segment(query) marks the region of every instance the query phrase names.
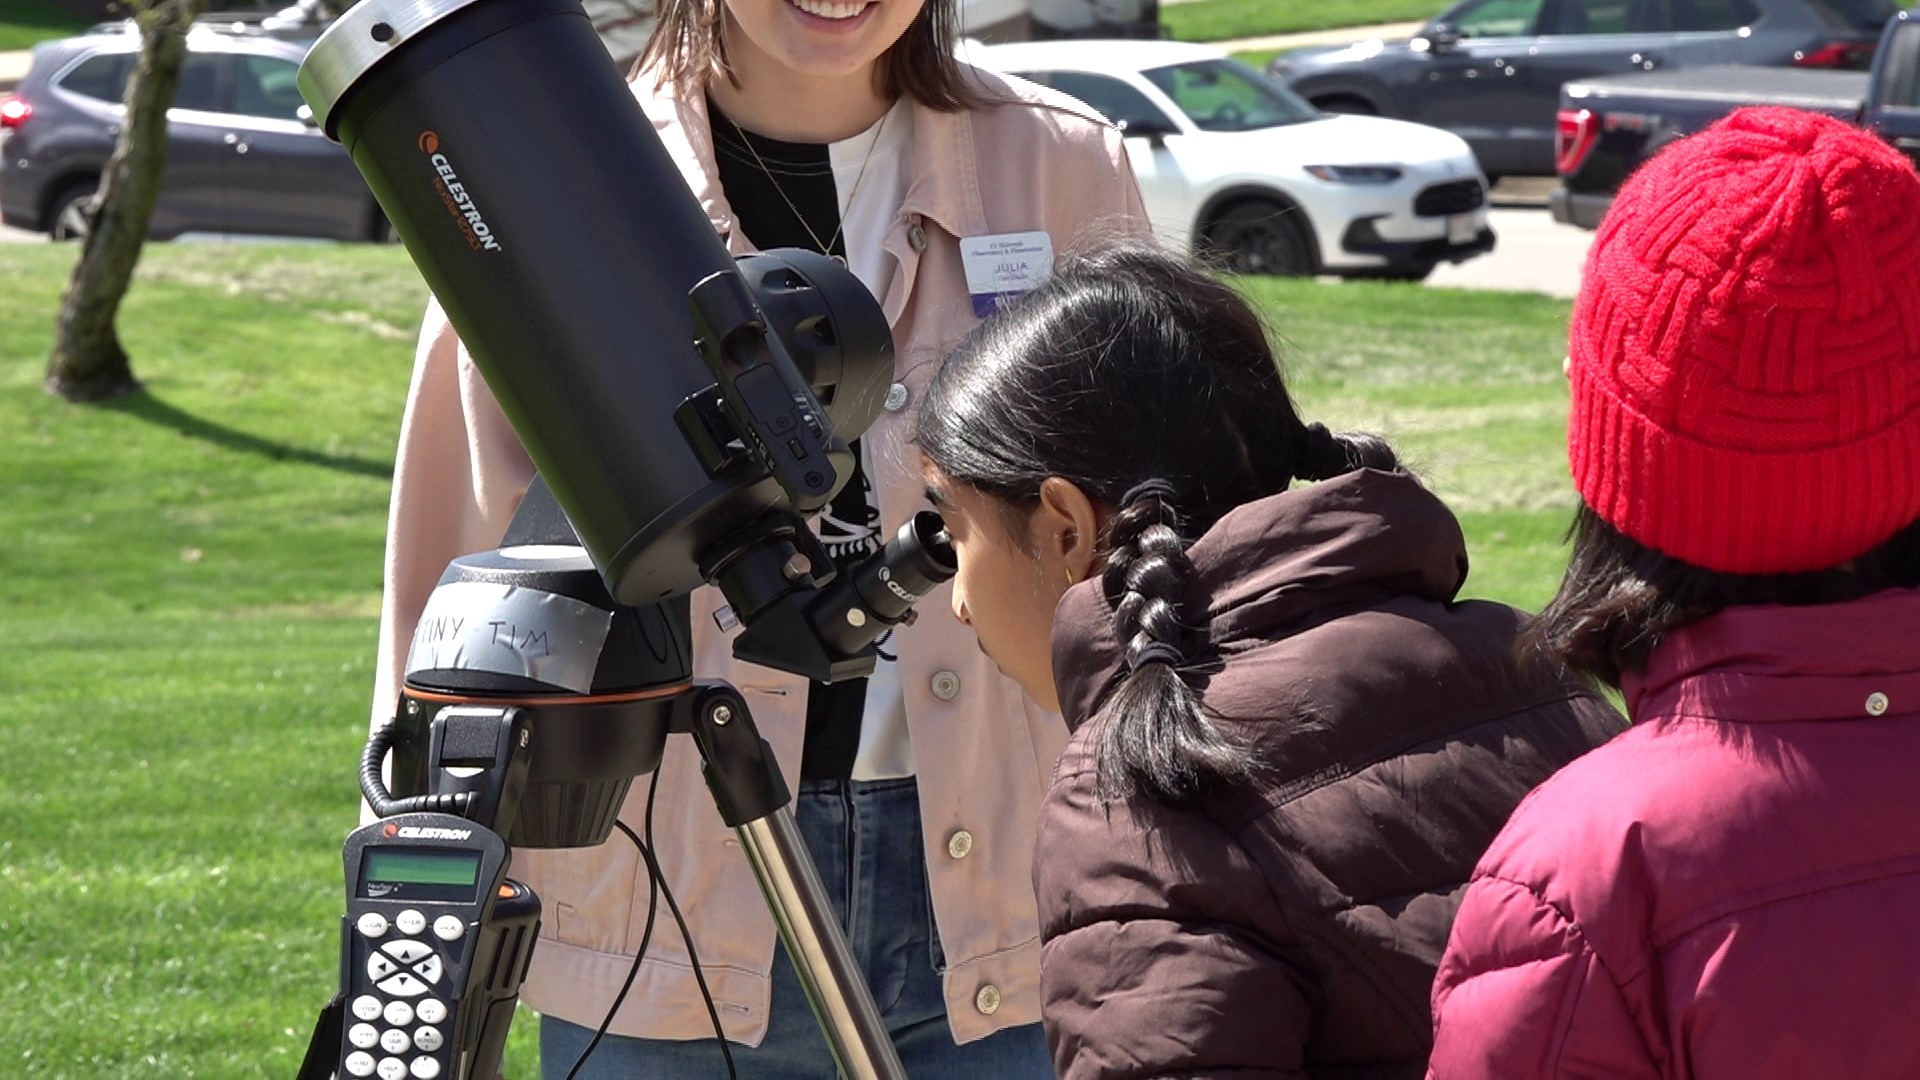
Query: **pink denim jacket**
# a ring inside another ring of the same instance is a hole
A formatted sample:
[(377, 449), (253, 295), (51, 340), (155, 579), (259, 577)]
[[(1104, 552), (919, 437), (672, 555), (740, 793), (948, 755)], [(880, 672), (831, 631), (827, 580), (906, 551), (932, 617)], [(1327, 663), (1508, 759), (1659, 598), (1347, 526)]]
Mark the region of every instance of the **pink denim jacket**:
[[(977, 647), (973, 634), (953, 617), (944, 587), (920, 603), (921, 619), (895, 636), (918, 779), (932, 897), (946, 962), (945, 991), (954, 1037), (962, 1043), (1039, 1020), (1039, 942), (1030, 875), (1038, 806), (1066, 732), (1059, 718), (1032, 705)], [(984, 84), (1005, 103), (954, 114), (916, 107), (908, 192), (883, 247), (898, 263), (882, 303), (896, 339), (898, 379), (914, 403), (944, 355), (975, 323), (960, 260), (961, 237), (1045, 229), (1059, 254), (1110, 237), (1146, 233), (1145, 212), (1117, 131), (1087, 108), (1057, 93), (982, 72)], [(392, 499), (373, 721), (390, 717), (413, 626), (445, 565), (456, 553), (494, 548), (533, 474), (526, 454), (436, 302), (427, 311), (400, 439)], [(674, 738), (662, 768), (654, 825), (663, 869), (689, 922), (728, 1037), (756, 1045), (766, 1032), (776, 932), (748, 863), (714, 808), (689, 740)], [(617, 840), (589, 850), (516, 852), (514, 872), (544, 900), (544, 925), (523, 998), (534, 1010), (597, 1026), (626, 977), (646, 916), (646, 878), (632, 846)], [(806, 699), (803, 679), (736, 662), (712, 618), (718, 590), (702, 588), (693, 599), (695, 675), (730, 680), (744, 693), (796, 791)], [(655, 930), (645, 961), (610, 1030), (652, 1038), (697, 1038), (712, 1031), (678, 934)], [(733, 253), (753, 250), (737, 228), (718, 182), (703, 94), (678, 95), (644, 77), (634, 84), (640, 106)], [(885, 412), (867, 433), (884, 527), (890, 529), (924, 506), (917, 454), (910, 445), (912, 407)], [(647, 783), (643, 777), (631, 791), (622, 819), (641, 829)]]

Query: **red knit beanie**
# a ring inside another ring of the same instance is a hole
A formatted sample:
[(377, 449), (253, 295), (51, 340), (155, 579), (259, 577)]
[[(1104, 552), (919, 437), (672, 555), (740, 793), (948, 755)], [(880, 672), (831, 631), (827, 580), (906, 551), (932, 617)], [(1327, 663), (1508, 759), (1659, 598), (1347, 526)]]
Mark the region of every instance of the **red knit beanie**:
[(1712, 571), (1746, 574), (1803, 572), (1831, 567), (1870, 551), (1920, 516), (1920, 179), (1904, 157), (1873, 135), (1820, 115), (1783, 108), (1742, 109), (1656, 156), (1626, 183), (1607, 214), (1591, 250), (1570, 328), (1570, 459), (1576, 487), (1588, 505), (1624, 535), (1669, 556)]

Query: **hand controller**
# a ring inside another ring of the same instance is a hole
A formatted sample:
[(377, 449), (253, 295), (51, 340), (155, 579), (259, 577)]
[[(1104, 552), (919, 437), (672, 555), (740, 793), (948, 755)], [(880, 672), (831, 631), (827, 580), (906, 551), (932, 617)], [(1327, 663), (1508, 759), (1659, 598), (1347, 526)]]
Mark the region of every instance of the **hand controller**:
[(342, 932), (341, 988), (346, 1004), (338, 1078), (393, 1080), (493, 1079), (539, 927), (539, 900), (526, 886), (505, 878), (510, 853), (503, 838), (467, 819), (439, 813), (408, 813), (370, 823), (350, 833), (344, 851), (348, 897)]

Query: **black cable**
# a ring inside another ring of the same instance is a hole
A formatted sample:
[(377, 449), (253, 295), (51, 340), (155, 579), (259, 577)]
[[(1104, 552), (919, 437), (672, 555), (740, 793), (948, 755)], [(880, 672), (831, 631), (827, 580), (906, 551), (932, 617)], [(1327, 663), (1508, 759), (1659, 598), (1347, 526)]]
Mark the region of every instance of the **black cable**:
[[(641, 850), (674, 918), (680, 929), (694, 974), (715, 1031), (716, 1038), (726, 1063), (728, 1076), (737, 1080), (737, 1072), (728, 1042), (686, 922), (658, 866), (649, 843), (641, 846)], [(615, 822), (637, 844), (638, 840), (624, 823)], [(649, 842), (652, 835), (652, 816), (649, 812), (646, 823)]]
[(471, 791), (434, 794), (423, 794), (397, 799), (393, 798), (382, 777), (382, 764), (396, 736), (394, 722), (389, 720), (371, 735), (364, 745), (360, 765), (360, 784), (363, 796), (377, 817), (385, 818), (404, 813), (423, 812), (444, 813), (466, 818), (477, 794)]
[[(646, 920), (641, 941), (627, 976), (601, 1024), (566, 1075), (566, 1080), (573, 1080), (606, 1033), (635, 980), (650, 942), (657, 914), (660, 882), (646, 848), (623, 823), (617, 823), (623, 832), (635, 842), (649, 868), (649, 896)], [(645, 814), (649, 829), (659, 785), (659, 771), (656, 767), (650, 782)]]

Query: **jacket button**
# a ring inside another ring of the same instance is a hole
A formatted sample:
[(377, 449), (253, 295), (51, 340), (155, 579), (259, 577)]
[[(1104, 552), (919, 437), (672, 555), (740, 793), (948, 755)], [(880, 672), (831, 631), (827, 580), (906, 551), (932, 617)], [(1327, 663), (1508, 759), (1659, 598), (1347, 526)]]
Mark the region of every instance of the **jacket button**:
[(975, 1001), (976, 1008), (981, 1014), (990, 1016), (996, 1012), (1001, 1003), (1001, 994), (997, 987), (991, 984), (986, 984), (981, 987), (976, 994)]
[(1890, 701), (1887, 695), (1881, 692), (1872, 692), (1866, 700), (1865, 709), (1870, 715), (1880, 716), (1886, 713), (1890, 706)]
[(891, 385), (884, 400), (884, 408), (891, 412), (898, 412), (907, 405), (909, 398), (909, 391), (903, 383), (896, 382)]
[(973, 839), (969, 831), (963, 830), (957, 830), (949, 839), (947, 849), (951, 858), (958, 860), (966, 858), (973, 848)]
[(916, 216), (908, 231), (908, 243), (916, 253), (924, 253), (927, 247), (927, 240), (925, 231)]
[(930, 682), (930, 690), (936, 698), (942, 701), (951, 702), (959, 696), (961, 683), (957, 674), (949, 670), (940, 670), (933, 675)]

